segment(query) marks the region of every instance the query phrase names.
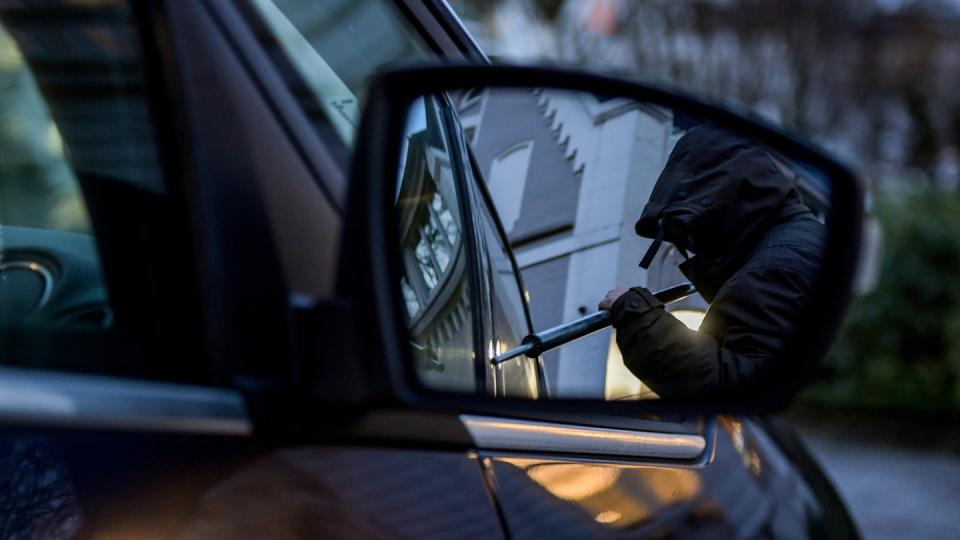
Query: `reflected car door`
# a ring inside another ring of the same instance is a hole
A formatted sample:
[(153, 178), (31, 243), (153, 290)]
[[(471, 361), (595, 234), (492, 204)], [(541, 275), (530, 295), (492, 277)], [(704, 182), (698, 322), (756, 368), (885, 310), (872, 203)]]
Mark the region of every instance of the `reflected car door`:
[(794, 465), (786, 459), (770, 438), (752, 422), (723, 417), (705, 424), (658, 422), (592, 422), (591, 427), (603, 430), (607, 436), (682, 433), (703, 435), (706, 444), (701, 455), (691, 459), (666, 458), (651, 445), (647, 454), (612, 456), (583, 443), (574, 456), (547, 455), (536, 451), (481, 451), (482, 462), (494, 479), (495, 493), (512, 539), (540, 538), (543, 531), (552, 531), (552, 538), (805, 538), (830, 536), (829, 518)]
[[(487, 358), (518, 346), (523, 338), (533, 331), (532, 324), (520, 274), (501, 223), (485, 186), (455, 109), (450, 105), (451, 131), (459, 148), (467, 191), (473, 212), (479, 255), (478, 267), (480, 276), (479, 283), (483, 299), (482, 303), (485, 313), (483, 320), (483, 347)], [(492, 366), (485, 362), (483, 366), (489, 392), (499, 397), (546, 398), (546, 385), (540, 358), (519, 357), (508, 363)]]

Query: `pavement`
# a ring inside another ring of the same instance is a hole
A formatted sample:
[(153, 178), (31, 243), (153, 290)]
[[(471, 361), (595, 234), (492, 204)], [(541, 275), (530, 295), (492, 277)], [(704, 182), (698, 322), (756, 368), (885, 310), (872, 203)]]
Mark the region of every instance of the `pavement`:
[(881, 437), (856, 437), (858, 430), (845, 430), (832, 426), (826, 428), (802, 421), (797, 427), (812, 453), (821, 464), (847, 505), (864, 538), (868, 540), (905, 539), (960, 539), (960, 453), (951, 448), (939, 448), (936, 439), (925, 448), (921, 441), (904, 444), (901, 436), (885, 440)]

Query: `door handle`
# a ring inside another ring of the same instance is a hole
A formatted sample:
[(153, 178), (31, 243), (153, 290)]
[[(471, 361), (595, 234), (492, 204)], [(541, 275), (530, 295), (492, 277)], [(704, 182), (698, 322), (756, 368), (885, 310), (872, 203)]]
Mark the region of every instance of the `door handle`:
[(701, 457), (707, 448), (705, 436), (696, 434), (678, 434), (585, 426), (581, 425), (468, 415), (461, 415), (461, 419), (478, 448), (488, 450), (508, 450), (538, 452), (553, 452), (605, 456), (691, 460)]

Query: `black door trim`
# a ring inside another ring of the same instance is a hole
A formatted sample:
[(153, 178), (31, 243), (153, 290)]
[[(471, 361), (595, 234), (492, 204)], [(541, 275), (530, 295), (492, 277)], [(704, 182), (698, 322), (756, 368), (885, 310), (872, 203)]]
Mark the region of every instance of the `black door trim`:
[(62, 427), (240, 436), (250, 435), (252, 430), (243, 399), (239, 392), (230, 389), (48, 371), (1, 367), (0, 372), (0, 424), (24, 424)]

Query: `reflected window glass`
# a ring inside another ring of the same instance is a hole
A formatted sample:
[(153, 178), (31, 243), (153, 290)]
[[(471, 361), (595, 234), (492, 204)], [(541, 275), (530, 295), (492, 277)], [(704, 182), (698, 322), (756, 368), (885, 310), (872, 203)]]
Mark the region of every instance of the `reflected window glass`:
[(458, 191), (451, 166), (449, 139), (443, 119), (443, 103), (439, 98), (427, 97), (416, 102), (409, 115), (401, 162), (397, 194), (398, 226), (404, 270), (400, 285), (407, 314), (417, 373), (424, 384), (435, 389), (453, 391), (475, 391), (476, 376), (473, 334), (473, 316), (468, 269)]

